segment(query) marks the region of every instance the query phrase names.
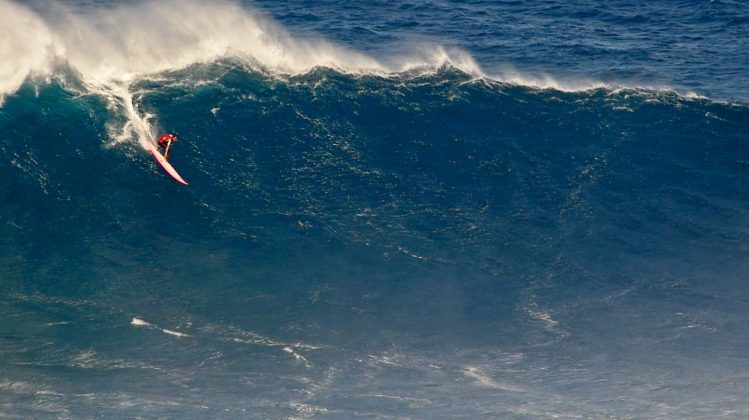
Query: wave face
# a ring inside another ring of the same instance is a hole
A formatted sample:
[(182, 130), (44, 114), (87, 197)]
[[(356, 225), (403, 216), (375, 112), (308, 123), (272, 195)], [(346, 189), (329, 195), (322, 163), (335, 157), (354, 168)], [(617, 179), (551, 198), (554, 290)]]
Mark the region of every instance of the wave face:
[[(0, 71), (5, 97), (0, 119), (0, 408), (9, 416), (237, 418), (468, 417), (556, 418), (597, 417), (747, 417), (749, 292), (744, 288), (749, 238), (749, 150), (746, 139), (749, 105), (638, 87), (548, 90), (492, 76), (476, 45), (429, 48), (385, 57), (376, 50), (366, 54), (339, 45), (365, 46), (373, 35), (365, 31), (357, 41), (301, 37), (260, 12), (234, 3), (218, 3), (213, 8), (190, 2), (175, 18), (215, 31), (236, 20), (260, 32), (238, 32), (236, 40), (206, 42), (182, 29), (140, 53), (130, 38), (147, 34), (167, 3), (56, 6), (0, 2), (0, 10), (39, 29), (24, 48), (0, 44), (19, 66)], [(301, 3), (300, 11), (284, 16), (280, 2), (260, 5), (299, 30), (325, 32), (324, 9), (338, 22), (344, 6)], [(158, 132), (180, 133), (169, 159), (191, 185), (183, 187), (167, 177), (143, 148)], [(420, 28), (407, 23), (425, 11), (398, 7), (404, 19), (392, 38)], [(107, 41), (88, 51), (74, 46), (93, 36)], [(369, 15), (382, 18), (389, 5), (374, 3)], [(134, 58), (105, 65), (112, 51)], [(125, 29), (106, 29), (122, 22), (143, 22)], [(361, 18), (355, 2), (347, 26)], [(470, 1), (475, 13), (493, 6)], [(184, 48), (170, 56), (162, 45)], [(453, 14), (436, 6), (436, 16)]]

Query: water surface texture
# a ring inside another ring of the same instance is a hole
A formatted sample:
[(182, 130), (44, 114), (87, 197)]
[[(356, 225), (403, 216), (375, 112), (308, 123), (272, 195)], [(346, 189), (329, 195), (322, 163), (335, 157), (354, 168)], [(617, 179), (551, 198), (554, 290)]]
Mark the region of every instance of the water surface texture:
[[(0, 1), (0, 217), (0, 417), (19, 418), (749, 418), (749, 209), (749, 4), (742, 1), (327, 1), (278, 2), (120, 1)], [(145, 147), (164, 131), (180, 134), (169, 159), (190, 185), (178, 185), (155, 162)]]

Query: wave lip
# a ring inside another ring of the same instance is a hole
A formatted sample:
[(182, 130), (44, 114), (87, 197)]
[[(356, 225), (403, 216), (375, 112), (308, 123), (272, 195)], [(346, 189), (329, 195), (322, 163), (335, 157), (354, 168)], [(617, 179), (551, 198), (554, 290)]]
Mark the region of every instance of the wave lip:
[(10, 28), (0, 51), (4, 63), (15, 63), (0, 69), (0, 96), (15, 92), (27, 77), (37, 75), (48, 76), (54, 71), (53, 64), (62, 61), (75, 70), (83, 82), (95, 90), (103, 86), (129, 84), (138, 79), (199, 64), (215, 62), (224, 58), (236, 58), (253, 68), (260, 68), (274, 74), (295, 76), (307, 73), (318, 67), (329, 68), (343, 73), (385, 76), (406, 73), (429, 73), (446, 66), (453, 67), (475, 77), (490, 79), (505, 83), (562, 90), (575, 90), (605, 87), (603, 83), (594, 81), (562, 82), (548, 75), (529, 76), (508, 67), (491, 75), (484, 71), (472, 55), (458, 48), (450, 48), (437, 44), (414, 45), (401, 55), (379, 58), (332, 43), (319, 36), (304, 34), (291, 34), (268, 16), (230, 1), (221, 0), (207, 4), (194, 0), (151, 2), (79, 11), (73, 11), (59, 6), (51, 6), (52, 10), (37, 12), (8, 0), (0, 0), (0, 13), (4, 26)]
[[(400, 49), (406, 53), (385, 57), (376, 57), (330, 42), (319, 36), (307, 34), (292, 34), (267, 15), (229, 0), (219, 0), (208, 4), (195, 0), (170, 0), (76, 10), (68, 9), (61, 5), (50, 5), (44, 10), (37, 11), (10, 0), (0, 0), (0, 26), (7, 28), (0, 45), (0, 106), (4, 97), (15, 92), (30, 77), (50, 77), (61, 63), (75, 71), (88, 92), (115, 99), (121, 103), (131, 101), (130, 87), (135, 81), (167, 72), (181, 70), (196, 64), (214, 63), (227, 58), (235, 59), (252, 70), (263, 70), (275, 75), (293, 76), (306, 74), (317, 68), (327, 68), (346, 74), (389, 76), (434, 73), (445, 67), (455, 68), (475, 78), (540, 89), (551, 89), (568, 92), (598, 89), (639, 88), (657, 90), (674, 90), (667, 86), (636, 86), (583, 78), (569, 80), (542, 73), (520, 71), (507, 64), (486, 72), (470, 53), (457, 48), (427, 43)], [(138, 131), (149, 130), (146, 121), (134, 121), (132, 125), (139, 126)], [(153, 134), (138, 133), (142, 141), (152, 141)]]
[(63, 52), (54, 39), (53, 35), (45, 23), (40, 17), (24, 7), (5, 0), (0, 0), (0, 27), (4, 28), (3, 35), (0, 39), (0, 106), (4, 101), (5, 96), (16, 91), (29, 76), (42, 76), (50, 74), (53, 70), (52, 64), (55, 58)]
[(194, 0), (152, 2), (136, 5), (74, 12), (55, 5), (47, 17), (9, 0), (0, 0), (0, 21), (7, 30), (0, 44), (0, 57), (5, 65), (0, 70), (0, 94), (6, 95), (14, 92), (30, 75), (49, 75), (53, 70), (52, 65), (59, 57), (76, 70), (84, 81), (95, 84), (106, 84), (113, 81), (128, 82), (143, 76), (184, 68), (194, 64), (212, 62), (224, 57), (237, 57), (279, 73), (302, 74), (316, 67), (327, 67), (343, 71), (360, 72), (386, 72), (386, 68), (376, 59), (331, 43), (319, 37), (306, 38), (294, 37), (268, 17), (226, 1), (205, 4)]

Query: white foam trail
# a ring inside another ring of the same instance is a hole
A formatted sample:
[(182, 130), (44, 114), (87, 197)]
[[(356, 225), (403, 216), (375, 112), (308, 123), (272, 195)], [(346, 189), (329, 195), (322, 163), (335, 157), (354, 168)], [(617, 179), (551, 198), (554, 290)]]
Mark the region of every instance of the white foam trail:
[(305, 367), (309, 368), (311, 366), (307, 359), (303, 356), (294, 350), (293, 348), (286, 346), (287, 347), (283, 347), (283, 351), (288, 353), (292, 355), (295, 359), (304, 363)]
[(182, 338), (185, 337), (192, 337), (188, 334), (187, 334), (159, 327), (159, 326), (149, 322), (143, 320), (136, 317), (131, 319), (131, 325), (136, 326), (144, 327), (152, 329), (156, 329), (166, 334), (167, 334)]
[(193, 335), (160, 327), (159, 325), (146, 321), (137, 317), (133, 317), (130, 324), (137, 327), (142, 327), (154, 330), (158, 330), (166, 334), (181, 338), (206, 338), (215, 340), (236, 342), (236, 343), (256, 345), (281, 348), (283, 352), (287, 353), (293, 356), (295, 360), (303, 363), (306, 368), (311, 368), (312, 366), (308, 359), (298, 352), (298, 349), (315, 350), (321, 347), (300, 343), (282, 343), (249, 331), (238, 330), (232, 331), (248, 338), (228, 337), (218, 336), (214, 335), (215, 331), (213, 327), (205, 327), (199, 330), (209, 335), (199, 333), (193, 337)]
[(524, 392), (524, 390), (515, 386), (499, 382), (490, 377), (479, 368), (473, 366), (463, 367), (462, 371), (464, 375), (477, 381), (481, 386), (489, 388), (513, 392)]
[(163, 328), (162, 327), (161, 331), (167, 334), (179, 337), (190, 337), (190, 335), (167, 329)]
[(356, 397), (366, 397), (377, 398), (390, 399), (402, 401), (412, 402), (416, 402), (424, 404), (431, 404), (432, 401), (428, 400), (428, 399), (409, 397), (395, 395), (377, 394), (360, 394)]
[(136, 317), (134, 317), (131, 321), (131, 325), (135, 326), (139, 326), (150, 327), (153, 325), (149, 323)]
[(611, 88), (613, 85), (599, 81), (591, 80), (570, 80), (564, 81), (547, 74), (541, 73), (532, 74), (521, 72), (509, 65), (506, 65), (486, 76), (489, 79), (509, 84), (534, 88), (539, 89), (552, 89), (567, 92), (574, 92), (605, 88)]
[[(142, 114), (137, 111), (131, 94), (127, 85), (114, 83), (109, 86), (111, 94), (120, 100), (114, 103), (123, 109), (127, 119), (127, 123), (118, 130), (114, 125), (109, 127), (110, 136), (117, 144), (128, 140), (133, 137), (137, 138), (142, 146), (147, 149), (147, 142), (154, 143), (155, 132), (150, 123), (153, 115), (148, 113)], [(102, 92), (100, 88), (97, 92)]]

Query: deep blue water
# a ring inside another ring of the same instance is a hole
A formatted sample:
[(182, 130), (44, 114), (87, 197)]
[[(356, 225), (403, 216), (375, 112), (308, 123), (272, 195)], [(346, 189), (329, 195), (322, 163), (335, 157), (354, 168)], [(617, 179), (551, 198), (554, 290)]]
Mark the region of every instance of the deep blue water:
[[(52, 28), (41, 52), (60, 39), (66, 47), (43, 72), (26, 48), (0, 50), (15, 66), (36, 68), (19, 87), (6, 88), (0, 121), (0, 418), (746, 418), (749, 414), (749, 209), (749, 4), (729, 1), (497, 2), (289, 2), (218, 3), (210, 13), (191, 3), (174, 18), (200, 28), (201, 37), (180, 33), (151, 40), (128, 28), (160, 11), (137, 3), (67, 2), (74, 20), (62, 25), (58, 5), (40, 1), (24, 5), (0, 0), (13, 22), (29, 15)], [(282, 28), (277, 47), (215, 57), (180, 60), (207, 41), (212, 46), (228, 35), (200, 19), (214, 16), (274, 20), (260, 38)], [(180, 134), (169, 159), (191, 185), (184, 187), (169, 179), (141, 144), (165, 130)], [(452, 59), (397, 71), (378, 71), (358, 66), (360, 53), (390, 69), (443, 48)], [(164, 44), (181, 52), (151, 72), (130, 65), (141, 51), (161, 51)], [(325, 64), (330, 51), (320, 45), (334, 45), (333, 63), (295, 72), (276, 66), (278, 56)], [(81, 45), (71, 41), (91, 24), (98, 30)], [(97, 60), (112, 64), (116, 76), (103, 76)]]

